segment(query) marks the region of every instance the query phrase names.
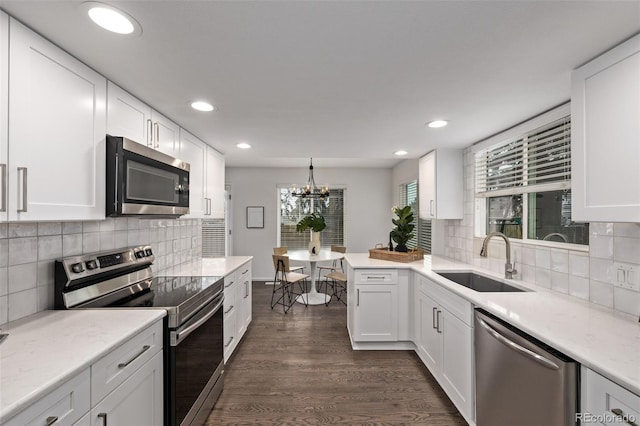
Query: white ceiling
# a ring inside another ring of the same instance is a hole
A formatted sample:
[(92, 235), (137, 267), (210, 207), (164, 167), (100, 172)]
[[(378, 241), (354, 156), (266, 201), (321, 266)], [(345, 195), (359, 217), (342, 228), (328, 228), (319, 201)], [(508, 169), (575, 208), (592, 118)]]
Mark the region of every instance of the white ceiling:
[[(316, 166), (391, 167), (400, 160), (392, 154), (400, 148), (409, 152), (408, 158), (416, 158), (433, 149), (446, 146), (465, 147), (570, 99), (570, 71), (640, 31), (640, 1), (204, 1), (184, 0), (108, 1), (136, 18), (144, 29), (140, 36), (130, 37), (109, 33), (89, 22), (79, 1), (0, 0), (0, 7), (224, 153), (228, 166), (306, 166), (311, 155)], [(219, 108), (215, 113), (203, 113), (190, 110), (189, 103), (196, 99), (208, 99)], [(437, 118), (449, 119), (449, 127), (428, 130), (423, 124)], [(243, 140), (253, 145), (252, 150), (240, 151), (234, 145)]]

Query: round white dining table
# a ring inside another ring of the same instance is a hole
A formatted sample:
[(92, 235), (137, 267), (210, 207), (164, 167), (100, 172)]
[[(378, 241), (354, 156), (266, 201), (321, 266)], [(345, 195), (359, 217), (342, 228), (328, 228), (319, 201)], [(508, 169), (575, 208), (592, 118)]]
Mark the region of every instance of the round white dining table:
[(331, 261), (343, 258), (344, 254), (339, 252), (335, 252), (325, 249), (321, 249), (319, 254), (311, 255), (308, 250), (298, 250), (288, 251), (287, 254), (290, 260), (310, 263), (311, 289), (308, 293), (304, 293), (298, 297), (296, 301), (300, 303), (307, 301), (307, 304), (312, 305), (318, 305), (328, 303), (332, 296), (330, 295), (316, 291), (316, 262)]

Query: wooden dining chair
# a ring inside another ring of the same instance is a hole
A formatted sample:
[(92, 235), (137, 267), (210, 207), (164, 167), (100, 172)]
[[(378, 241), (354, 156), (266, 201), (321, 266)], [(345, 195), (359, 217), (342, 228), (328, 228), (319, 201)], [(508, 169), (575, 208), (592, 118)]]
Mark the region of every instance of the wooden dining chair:
[[(343, 258), (333, 260), (332, 265), (330, 266), (318, 266), (318, 277), (317, 281), (322, 285), (324, 282), (326, 292), (328, 286), (332, 287), (331, 293), (330, 295), (345, 304), (346, 304), (342, 297), (346, 288), (347, 278), (344, 269), (343, 262)], [(332, 252), (346, 253), (346, 247), (342, 246), (333, 246), (332, 244), (331, 249)], [(327, 307), (331, 299), (329, 299), (325, 304)], [(320, 276), (324, 270), (325, 276)], [(322, 281), (321, 278), (325, 278)]]
[[(280, 246), (278, 247), (274, 247), (273, 250), (273, 254), (278, 255), (286, 255), (288, 251), (288, 247), (284, 246)], [(304, 266), (300, 266), (294, 265), (295, 266), (290, 266), (290, 270), (292, 271), (299, 272), (304, 272)]]
[[(296, 301), (301, 296), (306, 308), (308, 305), (308, 300), (302, 295), (306, 293), (305, 286), (307, 280), (310, 276), (302, 273), (292, 272), (289, 265), (289, 257), (285, 255), (272, 255), (275, 272), (271, 301), (271, 306), (272, 310), (276, 305), (282, 305), (285, 315)], [(296, 283), (299, 291), (296, 291)]]

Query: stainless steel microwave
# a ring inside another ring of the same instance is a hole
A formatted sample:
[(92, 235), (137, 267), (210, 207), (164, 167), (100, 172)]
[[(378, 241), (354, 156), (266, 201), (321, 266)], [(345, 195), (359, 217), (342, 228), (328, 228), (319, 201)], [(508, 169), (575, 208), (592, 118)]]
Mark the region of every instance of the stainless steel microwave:
[(189, 213), (189, 182), (190, 164), (123, 137), (106, 135), (106, 215), (110, 217), (123, 216), (141, 216), (176, 217)]

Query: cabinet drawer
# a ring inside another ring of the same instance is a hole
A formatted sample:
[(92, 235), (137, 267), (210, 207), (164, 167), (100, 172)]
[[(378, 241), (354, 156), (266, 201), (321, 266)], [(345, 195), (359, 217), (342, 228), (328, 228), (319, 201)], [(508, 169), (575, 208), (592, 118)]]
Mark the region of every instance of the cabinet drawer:
[(466, 324), (473, 327), (473, 309), (471, 303), (463, 298), (453, 293), (423, 276), (418, 275), (419, 287), (422, 292), (432, 297), (443, 307)]
[(359, 269), (355, 271), (355, 284), (396, 284), (398, 281), (398, 271), (394, 269)]
[(162, 349), (163, 345), (163, 322), (158, 320), (155, 324), (138, 334), (104, 357), (99, 360), (91, 366), (91, 396), (92, 406), (101, 400)]
[(597, 373), (587, 368), (583, 368), (583, 406), (581, 411), (604, 420), (603, 425), (627, 424), (624, 422), (640, 422), (640, 397)]
[[(229, 291), (225, 291), (224, 308), (224, 315), (225, 321), (228, 316), (235, 313), (236, 309), (237, 297), (235, 292)], [(237, 287), (233, 287), (234, 290)]]
[(251, 275), (250, 273), (251, 271), (251, 264), (250, 262), (241, 266), (236, 272), (239, 278), (238, 279), (239, 282), (242, 282), (247, 279), (247, 277)]
[(52, 392), (30, 406), (22, 412), (9, 420), (6, 424), (8, 426), (40, 426), (48, 424), (63, 425), (72, 425), (90, 410), (90, 369), (88, 368), (72, 379), (63, 384)]
[(233, 285), (237, 283), (237, 277), (235, 272), (225, 275), (224, 279), (225, 297), (226, 297), (228, 289), (231, 289)]

